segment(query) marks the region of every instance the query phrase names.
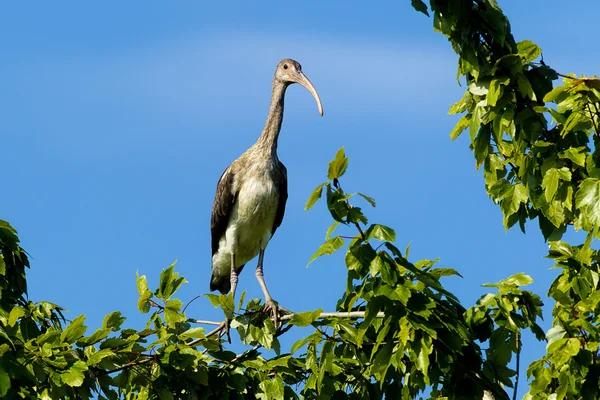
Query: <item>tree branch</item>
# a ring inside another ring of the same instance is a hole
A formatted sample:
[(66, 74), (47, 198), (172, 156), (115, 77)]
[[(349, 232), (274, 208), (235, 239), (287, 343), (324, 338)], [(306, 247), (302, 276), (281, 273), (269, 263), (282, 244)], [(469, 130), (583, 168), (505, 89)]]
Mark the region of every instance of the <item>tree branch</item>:
[(513, 400), (517, 400), (517, 394), (519, 379), (520, 361), (521, 345), (521, 341), (520, 332), (517, 332), (517, 340), (516, 365), (516, 369), (515, 382), (513, 396)]
[(191, 318), (187, 319), (187, 322), (200, 324), (209, 325), (213, 325), (217, 326), (221, 324), (223, 322), (219, 321), (200, 320), (196, 319)]
[[(205, 320), (188, 319), (188, 322), (211, 325), (218, 325), (215, 329), (206, 334), (204, 338), (197, 338), (185, 344), (189, 346), (194, 346), (198, 344), (202, 341), (222, 331), (226, 327), (227, 319), (220, 322)], [(135, 366), (139, 366), (153, 361), (156, 359), (156, 355), (143, 355), (149, 357), (138, 362), (138, 359), (133, 360), (122, 366), (111, 370), (96, 371), (95, 376), (100, 376), (112, 374)], [(320, 318), (338, 317), (341, 318), (352, 318), (356, 319), (361, 318), (365, 318), (366, 311), (351, 311), (349, 312), (322, 312), (319, 317)], [(250, 351), (257, 349), (262, 346), (257, 345), (252, 349), (245, 352), (237, 356), (229, 362), (229, 364), (240, 359)], [(293, 327), (293, 325), (289, 325), (276, 333), (276, 337), (281, 335)], [(291, 313), (285, 315), (280, 318), (281, 321), (291, 320), (295, 314)], [(378, 312), (375, 318), (384, 318), (385, 316), (384, 312)]]
[[(343, 318), (364, 318), (366, 313), (365, 311), (351, 311), (349, 312), (322, 312), (319, 317), (320, 318), (338, 317)], [(288, 320), (293, 319), (294, 313), (285, 315), (280, 318), (280, 320)], [(378, 312), (375, 318), (384, 318), (385, 316), (384, 312)]]

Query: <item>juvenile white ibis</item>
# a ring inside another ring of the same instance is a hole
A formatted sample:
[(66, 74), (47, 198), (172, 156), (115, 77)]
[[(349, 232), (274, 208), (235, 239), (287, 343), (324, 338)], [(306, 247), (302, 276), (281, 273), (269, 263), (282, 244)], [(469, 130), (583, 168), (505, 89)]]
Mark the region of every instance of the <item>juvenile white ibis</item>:
[(257, 141), (224, 171), (218, 182), (211, 217), (212, 259), (212, 275), (210, 285), (210, 291), (218, 290), (225, 295), (230, 291), (235, 295), (239, 274), (247, 262), (259, 255), (255, 274), (265, 296), (265, 310), (272, 312), (276, 323), (278, 316), (278, 306), (269, 293), (263, 275), (263, 265), (265, 250), (270, 239), (282, 222), (288, 195), (287, 184), (287, 169), (277, 157), (278, 138), (283, 120), (285, 92), (288, 86), (294, 83), (299, 83), (311, 92), (317, 102), (319, 114), (323, 115), (322, 105), (316, 89), (302, 71), (299, 63), (291, 59), (284, 59), (278, 63), (274, 76), (272, 87), (272, 94), (268, 116), (263, 130)]

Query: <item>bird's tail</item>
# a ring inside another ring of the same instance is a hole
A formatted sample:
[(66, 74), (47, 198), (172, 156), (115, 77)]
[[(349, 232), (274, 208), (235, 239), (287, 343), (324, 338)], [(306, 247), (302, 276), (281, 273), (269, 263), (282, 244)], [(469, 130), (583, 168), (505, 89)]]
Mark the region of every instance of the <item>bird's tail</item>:
[[(211, 277), (210, 286), (210, 291), (218, 290), (222, 294), (227, 294), (231, 289), (231, 285), (230, 274), (226, 275), (217, 275), (213, 272)], [(244, 264), (237, 268), (237, 274), (240, 274), (245, 264)]]
[(231, 287), (231, 283), (229, 277), (227, 276), (217, 276), (213, 275), (211, 278), (210, 285), (210, 291), (214, 291), (218, 289), (221, 294), (226, 294), (230, 291)]

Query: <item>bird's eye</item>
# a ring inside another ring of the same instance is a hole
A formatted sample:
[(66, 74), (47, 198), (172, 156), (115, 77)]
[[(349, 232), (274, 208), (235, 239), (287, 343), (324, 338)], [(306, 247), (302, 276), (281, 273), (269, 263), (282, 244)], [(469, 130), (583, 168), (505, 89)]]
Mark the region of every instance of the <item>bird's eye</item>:
[(284, 64), (283, 68), (286, 69), (288, 69), (288, 65), (286, 64)]

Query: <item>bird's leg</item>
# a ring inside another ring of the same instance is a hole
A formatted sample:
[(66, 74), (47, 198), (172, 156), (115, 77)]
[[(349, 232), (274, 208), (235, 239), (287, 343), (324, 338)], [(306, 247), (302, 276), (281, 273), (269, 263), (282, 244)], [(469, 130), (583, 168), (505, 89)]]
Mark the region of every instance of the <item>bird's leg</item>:
[[(230, 293), (232, 294), (232, 298), (235, 299), (235, 293), (238, 281), (238, 275), (236, 271), (235, 264), (235, 253), (232, 252), (231, 255), (230, 279), (231, 286)], [(229, 344), (231, 343), (230, 332), (230, 327), (231, 319), (227, 317), (226, 321), (225, 332), (227, 336)]]
[(277, 302), (273, 300), (267, 288), (264, 280), (263, 269), (263, 263), (265, 250), (261, 248), (259, 255), (258, 264), (256, 270), (256, 277), (261, 287), (265, 297), (265, 311), (272, 311), (273, 315), (274, 324), (276, 329), (278, 328), (278, 318), (279, 308)]
[(238, 281), (238, 275), (236, 271), (235, 264), (235, 253), (232, 252), (231, 255), (230, 279), (231, 287), (230, 291), (232, 294), (233, 298), (235, 298), (235, 293)]

